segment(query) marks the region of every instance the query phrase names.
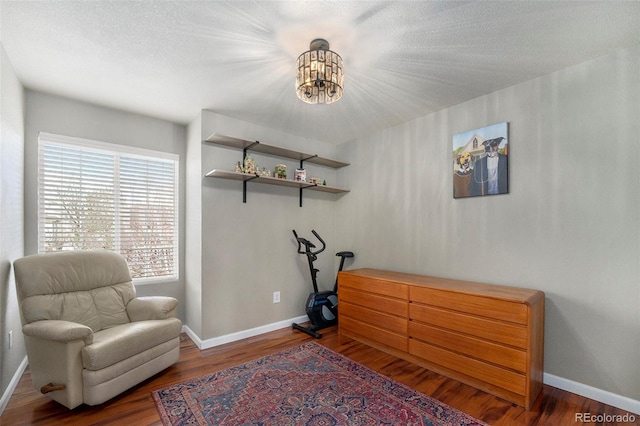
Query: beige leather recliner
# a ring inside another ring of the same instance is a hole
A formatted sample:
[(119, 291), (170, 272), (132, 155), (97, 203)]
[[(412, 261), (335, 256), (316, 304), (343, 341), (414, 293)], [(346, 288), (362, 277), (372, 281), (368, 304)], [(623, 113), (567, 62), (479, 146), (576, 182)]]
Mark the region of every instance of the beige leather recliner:
[(71, 409), (83, 404), (98, 405), (172, 365), (179, 360), (181, 321), (174, 316), (178, 301), (170, 297), (137, 297), (126, 261), (121, 255), (108, 251), (69, 251), (32, 255), (16, 260), (14, 264), (17, 292), (29, 365), (34, 386), (56, 401)]

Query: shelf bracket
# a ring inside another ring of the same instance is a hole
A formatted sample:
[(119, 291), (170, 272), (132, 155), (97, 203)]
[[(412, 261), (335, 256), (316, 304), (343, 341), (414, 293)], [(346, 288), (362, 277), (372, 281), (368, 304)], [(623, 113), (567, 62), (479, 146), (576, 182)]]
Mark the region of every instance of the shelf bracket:
[(300, 160), (300, 167), (301, 169), (304, 168), (304, 161), (310, 160), (310, 159), (318, 157), (318, 155), (317, 154), (307, 157)]
[(308, 185), (301, 187), (300, 186), (299, 193), (299, 207), (302, 207), (303, 203), (303, 190), (307, 188), (318, 186), (317, 184), (313, 184), (309, 183)]
[(254, 176), (252, 176), (252, 177), (245, 180), (243, 180), (243, 203), (246, 203), (247, 195), (247, 182), (248, 182), (255, 179), (259, 177), (257, 174)]
[[(299, 189), (299, 206), (302, 207), (303, 201), (303, 189), (312, 186), (316, 186), (311, 184), (306, 186)], [(316, 155), (311, 155), (307, 157), (300, 160), (300, 169), (304, 169), (304, 161), (310, 160), (310, 159), (318, 157), (317, 153)]]
[[(255, 142), (251, 143), (244, 148), (243, 149), (242, 167), (244, 168), (245, 161), (247, 157), (247, 153), (251, 148), (260, 143), (259, 141), (253, 141)], [(256, 175), (256, 176), (249, 179), (243, 181), (243, 203), (246, 203), (247, 186), (247, 182), (254, 179), (258, 177), (258, 175)]]
[(243, 148), (243, 158), (242, 163), (244, 168), (244, 160), (245, 160), (247, 156), (247, 152), (256, 145), (257, 145), (261, 142), (258, 141), (256, 141), (254, 142), (249, 144), (247, 147)]

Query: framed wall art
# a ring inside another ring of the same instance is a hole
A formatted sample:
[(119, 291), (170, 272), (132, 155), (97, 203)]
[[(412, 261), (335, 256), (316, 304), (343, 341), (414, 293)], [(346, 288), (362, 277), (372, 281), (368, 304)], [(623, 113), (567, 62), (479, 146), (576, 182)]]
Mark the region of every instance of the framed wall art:
[(453, 198), (459, 198), (503, 194), (508, 193), (508, 153), (509, 149), (508, 128), (508, 121), (477, 129), (453, 135)]

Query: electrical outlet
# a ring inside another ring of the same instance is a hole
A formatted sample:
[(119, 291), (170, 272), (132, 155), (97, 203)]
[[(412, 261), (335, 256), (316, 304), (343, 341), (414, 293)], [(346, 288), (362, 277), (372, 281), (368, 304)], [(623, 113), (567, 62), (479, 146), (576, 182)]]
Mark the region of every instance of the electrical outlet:
[(11, 349), (13, 344), (13, 340), (12, 335), (13, 333), (11, 329), (8, 334), (8, 341), (9, 349)]
[(273, 293), (273, 303), (279, 303), (280, 301), (280, 291), (277, 291)]

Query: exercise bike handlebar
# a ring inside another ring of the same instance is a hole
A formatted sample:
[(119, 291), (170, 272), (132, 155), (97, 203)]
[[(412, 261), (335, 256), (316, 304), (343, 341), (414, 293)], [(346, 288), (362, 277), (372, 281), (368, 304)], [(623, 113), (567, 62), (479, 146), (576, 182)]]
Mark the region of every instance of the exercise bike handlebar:
[[(310, 254), (315, 256), (325, 250), (326, 246), (324, 241), (315, 230), (311, 231), (318, 240), (323, 245), (320, 249), (316, 251), (310, 250), (317, 247), (308, 240), (304, 238), (298, 236), (295, 230), (292, 230), (298, 244), (298, 254)], [(302, 250), (301, 247), (303, 244), (305, 247), (305, 251)]]
[(318, 254), (326, 249), (326, 245), (324, 241), (315, 230), (310, 231), (312, 232), (317, 239), (321, 242), (322, 246), (322, 248), (314, 253), (314, 254)]

